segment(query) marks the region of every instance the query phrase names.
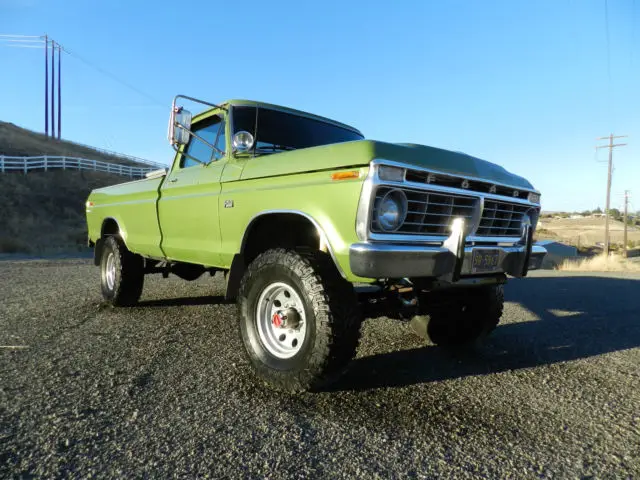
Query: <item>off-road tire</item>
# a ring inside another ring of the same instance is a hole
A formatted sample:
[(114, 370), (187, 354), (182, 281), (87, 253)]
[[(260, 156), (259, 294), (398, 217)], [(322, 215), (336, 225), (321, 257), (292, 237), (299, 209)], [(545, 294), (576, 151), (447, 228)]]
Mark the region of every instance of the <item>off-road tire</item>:
[[(360, 336), (361, 316), (353, 286), (341, 277), (328, 254), (315, 251), (295, 251), (278, 248), (269, 250), (259, 255), (248, 267), (241, 281), (238, 296), (239, 329), (248, 359), (257, 378), (273, 388), (292, 393), (322, 389), (337, 379), (344, 371), (356, 352)], [(258, 331), (258, 318), (257, 309), (260, 295), (272, 282), (283, 282), (292, 287), (301, 299), (306, 317), (307, 332), (299, 351), (291, 358), (284, 359), (274, 356), (266, 349)]]
[(439, 346), (452, 346), (471, 345), (480, 341), (491, 333), (498, 325), (503, 312), (504, 298), (504, 290), (502, 284), (489, 286), (464, 289), (453, 289), (442, 292), (431, 292), (420, 296), (420, 315), (412, 318), (411, 325), (415, 333)]
[[(144, 261), (142, 257), (129, 251), (120, 237), (116, 236), (109, 236), (104, 241), (102, 249), (100, 265), (101, 277), (101, 289), (104, 300), (111, 305), (121, 307), (135, 305), (138, 301), (142, 292), (144, 280)], [(112, 285), (109, 285), (107, 278), (107, 267), (109, 255), (113, 255), (114, 277)]]

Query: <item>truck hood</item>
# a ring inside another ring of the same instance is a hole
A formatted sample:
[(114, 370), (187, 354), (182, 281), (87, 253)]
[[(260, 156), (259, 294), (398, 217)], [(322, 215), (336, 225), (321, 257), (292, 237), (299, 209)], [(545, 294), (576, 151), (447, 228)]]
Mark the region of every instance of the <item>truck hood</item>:
[(417, 144), (398, 144), (367, 140), (359, 140), (256, 157), (247, 160), (241, 176), (242, 180), (274, 176), (368, 165), (371, 160), (376, 159), (390, 160), (411, 166), (476, 178), (491, 182), (532, 190), (533, 186), (524, 178), (509, 172), (499, 165), (465, 154)]
[(472, 156), (461, 152), (457, 152), (416, 144), (395, 144), (376, 142), (376, 158), (398, 161), (408, 165), (454, 174), (471, 177), (524, 189), (534, 189), (531, 183), (524, 178), (508, 171), (501, 166)]

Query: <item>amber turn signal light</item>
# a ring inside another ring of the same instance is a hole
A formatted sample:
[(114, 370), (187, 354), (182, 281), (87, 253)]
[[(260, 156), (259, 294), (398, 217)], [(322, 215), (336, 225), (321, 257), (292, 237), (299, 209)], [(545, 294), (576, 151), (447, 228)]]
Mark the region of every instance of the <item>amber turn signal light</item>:
[(334, 180), (342, 180), (359, 178), (360, 177), (360, 173), (357, 169), (353, 171), (348, 171), (336, 172), (331, 174), (331, 179)]

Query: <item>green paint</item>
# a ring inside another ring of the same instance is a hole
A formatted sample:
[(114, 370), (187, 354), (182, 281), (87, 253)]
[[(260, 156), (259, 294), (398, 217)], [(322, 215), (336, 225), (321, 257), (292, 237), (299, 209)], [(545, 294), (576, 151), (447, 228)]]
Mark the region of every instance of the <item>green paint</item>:
[[(95, 241), (100, 237), (101, 227), (106, 217), (118, 221), (125, 242), (130, 250), (141, 255), (229, 269), (234, 255), (239, 252), (245, 231), (255, 217), (270, 211), (295, 211), (312, 218), (322, 229), (340, 267), (350, 281), (360, 280), (349, 271), (349, 245), (358, 241), (355, 232), (356, 214), (363, 182), (371, 159), (384, 159), (415, 166), (531, 189), (531, 184), (523, 178), (510, 173), (501, 167), (467, 155), (425, 146), (386, 143), (368, 140), (354, 141), (254, 157), (231, 154), (231, 126), (226, 122), (226, 156), (209, 164), (180, 169), (181, 153), (177, 153), (166, 177), (136, 181), (94, 190), (88, 198), (95, 205), (87, 208), (87, 220), (90, 240)], [(222, 104), (227, 110), (213, 109), (194, 117), (194, 124), (218, 113), (228, 120), (228, 109), (236, 105), (271, 107), (352, 129), (344, 124), (303, 112), (262, 103), (236, 100)], [(342, 170), (360, 170), (359, 179), (333, 181), (330, 173)]]

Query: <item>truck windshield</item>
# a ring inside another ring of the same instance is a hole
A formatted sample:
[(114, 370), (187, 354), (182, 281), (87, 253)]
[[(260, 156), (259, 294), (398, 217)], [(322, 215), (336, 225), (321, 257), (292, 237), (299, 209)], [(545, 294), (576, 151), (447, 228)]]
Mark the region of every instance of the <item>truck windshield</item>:
[[(233, 107), (233, 113), (234, 133), (243, 130), (251, 133), (256, 139), (254, 149), (256, 154), (266, 154), (337, 143), (363, 139), (362, 135), (346, 128), (309, 118), (276, 110), (246, 106)], [(256, 130), (256, 118), (258, 126)]]

